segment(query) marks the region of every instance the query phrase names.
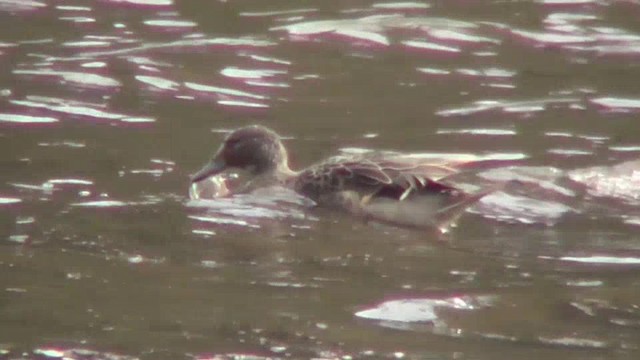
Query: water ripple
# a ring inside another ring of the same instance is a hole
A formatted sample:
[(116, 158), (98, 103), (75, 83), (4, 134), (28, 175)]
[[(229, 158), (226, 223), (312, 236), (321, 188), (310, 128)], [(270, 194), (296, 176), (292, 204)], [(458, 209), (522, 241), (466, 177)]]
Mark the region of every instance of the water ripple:
[(640, 265), (640, 257), (621, 257), (617, 256), (595, 255), (589, 255), (587, 256), (563, 256), (558, 258), (554, 258), (543, 256), (539, 258), (546, 259), (552, 259), (567, 262), (571, 262), (588, 264), (599, 265)]
[(455, 54), (459, 53), (463, 50), (457, 47), (440, 44), (432, 42), (415, 40), (410, 40), (408, 41), (403, 41), (402, 44), (412, 49), (416, 49), (428, 51), (432, 51), (437, 54), (437, 53), (444, 54)]
[(170, 80), (154, 76), (136, 75), (135, 79), (146, 85), (151, 85), (147, 89), (151, 90), (166, 91), (172, 91), (170, 92), (177, 91), (181, 87), (180, 83)]
[(155, 28), (159, 28), (163, 30), (169, 31), (182, 30), (188, 30), (193, 27), (197, 26), (197, 24), (191, 21), (184, 20), (166, 19), (154, 19), (150, 20), (145, 20), (144, 23), (146, 25)]
[(0, 0), (0, 10), (10, 12), (29, 12), (34, 11), (45, 8), (48, 6), (45, 2), (36, 1), (32, 0)]
[(305, 9), (278, 10), (273, 11), (253, 12), (240, 12), (239, 15), (243, 17), (275, 17), (285, 15), (298, 15), (305, 14), (314, 13), (319, 10), (315, 8), (307, 8)]
[(431, 5), (426, 3), (414, 2), (407, 2), (397, 1), (395, 2), (388, 2), (375, 3), (371, 6), (377, 9), (400, 10), (418, 10), (427, 9), (431, 7)]
[(607, 97), (601, 97), (599, 98), (593, 98), (589, 101), (609, 111), (618, 112), (640, 111), (640, 98), (629, 98)]
[(263, 100), (268, 98), (265, 96), (251, 93), (235, 89), (219, 87), (207, 85), (200, 84), (191, 82), (186, 82), (184, 85), (188, 88), (201, 92), (205, 92), (223, 96), (230, 96), (247, 98)]
[(34, 116), (30, 115), (16, 114), (0, 113), (0, 123), (7, 123), (30, 124), (34, 124), (55, 123), (59, 121), (56, 117), (40, 116)]
[(168, 7), (174, 5), (173, 0), (100, 0), (103, 2), (110, 4), (121, 5), (125, 5), (138, 7)]
[(19, 203), (23, 201), (19, 198), (14, 198), (10, 197), (0, 196), (0, 205), (5, 205)]
[[(26, 100), (10, 100), (10, 103), (30, 109), (44, 109), (50, 111), (74, 116), (81, 119), (86, 118), (105, 120), (135, 121), (136, 118), (125, 114), (110, 112), (106, 110), (106, 106), (99, 104), (77, 101), (77, 100), (29, 95)], [(146, 118), (145, 123), (151, 119)]]
[[(203, 49), (221, 47), (258, 48), (269, 47), (277, 44), (269, 41), (248, 38), (232, 38), (218, 37), (216, 38), (186, 39), (162, 43), (149, 43), (142, 45), (112, 50), (82, 52), (70, 57), (49, 57), (48, 61), (75, 61), (85, 59), (94, 59), (102, 57), (114, 56), (152, 52), (158, 50), (166, 50), (174, 52), (184, 51), (188, 49)], [(101, 44), (105, 42), (95, 42)]]
[(121, 83), (113, 78), (102, 75), (83, 72), (59, 71), (46, 69), (40, 70), (29, 70), (19, 69), (13, 70), (13, 74), (20, 75), (26, 75), (32, 77), (46, 77), (59, 78), (62, 85), (78, 86), (96, 89), (101, 89), (113, 91), (119, 89), (121, 85)]
[(354, 314), (358, 317), (368, 319), (398, 322), (434, 322), (440, 320), (439, 312), (446, 308), (458, 311), (465, 311), (478, 310), (492, 305), (496, 298), (495, 296), (487, 295), (481, 295), (477, 296), (460, 296), (437, 298), (404, 299), (387, 301), (372, 308), (359, 311)]
[(498, 110), (508, 113), (526, 113), (539, 112), (545, 110), (550, 105), (565, 105), (569, 106), (575, 103), (580, 103), (582, 100), (578, 98), (561, 98), (555, 97), (551, 98), (523, 101), (488, 100), (477, 100), (470, 106), (446, 109), (437, 111), (436, 114), (444, 117), (455, 116), (468, 116), (487, 111)]

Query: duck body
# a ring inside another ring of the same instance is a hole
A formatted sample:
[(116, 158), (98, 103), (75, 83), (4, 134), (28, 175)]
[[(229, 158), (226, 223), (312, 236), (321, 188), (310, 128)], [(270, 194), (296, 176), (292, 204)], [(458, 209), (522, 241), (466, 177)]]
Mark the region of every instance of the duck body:
[(210, 162), (192, 177), (193, 182), (200, 181), (230, 168), (240, 168), (248, 171), (253, 177), (242, 191), (273, 185), (285, 186), (310, 199), (320, 206), (343, 210), (362, 217), (403, 226), (448, 228), (465, 210), (490, 192), (485, 190), (471, 195), (442, 181), (459, 172), (456, 168), (444, 162), (433, 162), (397, 155), (370, 154), (351, 156), (335, 156), (297, 172), (289, 169), (287, 153), (278, 135), (268, 128), (261, 126), (250, 126), (233, 131), (225, 140)]

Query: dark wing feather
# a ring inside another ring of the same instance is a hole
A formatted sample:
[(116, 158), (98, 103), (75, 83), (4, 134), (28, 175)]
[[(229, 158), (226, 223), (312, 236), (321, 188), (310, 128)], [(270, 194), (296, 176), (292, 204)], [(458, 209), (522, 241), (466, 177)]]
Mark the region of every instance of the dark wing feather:
[(342, 164), (347, 167), (353, 172), (355, 181), (362, 181), (368, 184), (375, 185), (379, 184), (384, 185), (389, 185), (393, 183), (393, 174), (389, 174), (384, 168), (374, 161), (368, 160), (362, 160), (360, 161), (353, 161)]
[(364, 186), (369, 187), (374, 186), (374, 196), (391, 197), (402, 201), (415, 193), (424, 192), (432, 192), (436, 193), (452, 191), (457, 189), (437, 181), (458, 172), (454, 169), (443, 165), (422, 163), (412, 159), (362, 159), (355, 161), (342, 163), (342, 165), (349, 168), (353, 174), (352, 183), (354, 187)]
[(449, 167), (444, 163), (434, 163), (419, 159), (403, 157), (374, 156), (350, 157), (337, 156), (302, 171), (296, 178), (295, 187), (302, 193), (315, 198), (327, 193), (346, 190), (359, 192), (363, 196), (383, 197), (399, 200), (403, 200), (417, 193), (444, 193), (457, 191), (457, 189), (442, 182), (440, 180), (456, 173), (456, 169)]

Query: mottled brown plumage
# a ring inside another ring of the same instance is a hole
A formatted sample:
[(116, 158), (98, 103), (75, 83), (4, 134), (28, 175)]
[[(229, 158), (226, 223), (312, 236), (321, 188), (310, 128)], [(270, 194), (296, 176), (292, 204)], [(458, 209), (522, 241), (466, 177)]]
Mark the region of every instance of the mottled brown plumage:
[(246, 169), (253, 177), (246, 186), (245, 191), (269, 185), (280, 185), (288, 187), (315, 201), (318, 205), (339, 208), (367, 218), (406, 226), (446, 228), (468, 207), (490, 192), (486, 191), (474, 194), (467, 194), (451, 185), (444, 183), (444, 179), (459, 172), (456, 168), (445, 163), (432, 163), (405, 156), (362, 155), (333, 157), (297, 172), (289, 169), (287, 153), (277, 133), (263, 126), (248, 126), (234, 131), (229, 134), (209, 164), (192, 176), (192, 182), (197, 182), (230, 168)]

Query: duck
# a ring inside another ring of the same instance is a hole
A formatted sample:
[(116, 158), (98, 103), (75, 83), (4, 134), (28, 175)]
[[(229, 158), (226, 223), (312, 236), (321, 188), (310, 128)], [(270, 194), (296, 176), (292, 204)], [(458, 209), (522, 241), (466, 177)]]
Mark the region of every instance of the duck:
[(448, 179), (459, 172), (458, 167), (443, 161), (428, 161), (414, 157), (373, 153), (373, 154), (342, 155), (328, 158), (296, 172), (289, 167), (289, 156), (280, 136), (273, 130), (261, 125), (252, 125), (237, 129), (229, 133), (209, 161), (190, 178), (192, 184), (203, 181), (230, 169), (244, 170), (251, 179), (237, 191), (227, 191), (224, 195), (249, 192), (262, 187), (280, 186), (290, 189), (321, 207), (341, 210), (368, 220), (400, 226), (419, 228), (435, 228), (444, 233), (448, 231), (464, 211), (496, 189), (485, 189), (472, 193), (468, 193), (448, 183)]

